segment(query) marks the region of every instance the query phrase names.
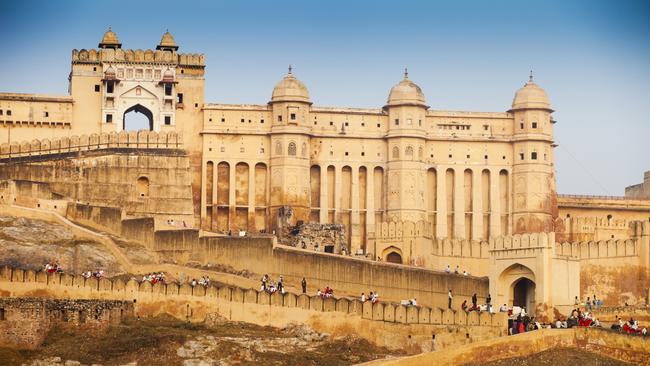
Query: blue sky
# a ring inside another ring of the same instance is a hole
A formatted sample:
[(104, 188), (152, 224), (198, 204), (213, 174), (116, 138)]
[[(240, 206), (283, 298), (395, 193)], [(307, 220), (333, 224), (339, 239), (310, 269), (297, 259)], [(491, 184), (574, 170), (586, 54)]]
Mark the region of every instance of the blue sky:
[(205, 53), (207, 60), (205, 101), (228, 103), (266, 103), (274, 85), (285, 74), (288, 63), (294, 64), (294, 73), (308, 86), (314, 104), (330, 106), (378, 107), (384, 104), (390, 87), (400, 80), (403, 68), (408, 66), (410, 78), (421, 86), (432, 109), (507, 111), (515, 91), (525, 83), (530, 69), (534, 70), (536, 82), (547, 90), (556, 113), (556, 168), (559, 193), (622, 195), (625, 186), (641, 182), (644, 170), (650, 170), (650, 118), (647, 111), (650, 100), (650, 1), (392, 1), (153, 1), (3, 1), (0, 13), (0, 41), (4, 49), (0, 61), (0, 91), (66, 94), (71, 50), (95, 47), (110, 24), (126, 48), (154, 48), (167, 28), (173, 33), (182, 52)]

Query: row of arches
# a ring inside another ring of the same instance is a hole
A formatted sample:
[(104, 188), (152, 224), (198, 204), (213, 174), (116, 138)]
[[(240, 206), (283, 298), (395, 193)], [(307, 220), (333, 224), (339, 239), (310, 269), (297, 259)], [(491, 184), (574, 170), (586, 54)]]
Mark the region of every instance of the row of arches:
[[(260, 162), (251, 167), (247, 162), (237, 162), (233, 168), (230, 163), (223, 161), (216, 164), (212, 161), (207, 161), (205, 169), (205, 215), (206, 221), (204, 225), (206, 229), (225, 233), (234, 227), (247, 230), (252, 228), (257, 231), (263, 230), (267, 227), (268, 187), (268, 169), (266, 164)], [(234, 212), (230, 209), (234, 206)]]
[[(404, 150), (404, 158), (408, 160), (412, 160), (414, 157), (414, 147), (409, 145)], [(392, 148), (392, 159), (400, 159), (400, 149), (397, 145)], [(417, 155), (420, 160), (424, 158), (424, 152), (423, 147), (419, 147), (418, 150), (418, 155)]]
[[(467, 168), (461, 171), (450, 167), (440, 172), (434, 168), (429, 168), (427, 172), (425, 196), (427, 213), (429, 221), (433, 227), (431, 231), (439, 237), (445, 236), (450, 238), (461, 237), (468, 239), (487, 239), (495, 235), (503, 235), (508, 234), (510, 207), (510, 198), (511, 190), (508, 171), (504, 168), (495, 173), (489, 169), (475, 170)], [(436, 226), (441, 222), (445, 222), (446, 232), (441, 232)], [(496, 225), (494, 220), (499, 220), (500, 232), (491, 232)], [(440, 196), (445, 198), (440, 202)]]
[[(297, 156), (297, 146), (296, 142), (292, 141), (290, 141), (287, 147), (287, 155), (292, 156)], [(284, 155), (283, 152), (284, 152), (283, 145), (281, 141), (277, 141), (275, 144), (275, 155)], [(301, 150), (301, 156), (306, 158), (308, 149), (307, 148), (307, 144), (303, 142)]]

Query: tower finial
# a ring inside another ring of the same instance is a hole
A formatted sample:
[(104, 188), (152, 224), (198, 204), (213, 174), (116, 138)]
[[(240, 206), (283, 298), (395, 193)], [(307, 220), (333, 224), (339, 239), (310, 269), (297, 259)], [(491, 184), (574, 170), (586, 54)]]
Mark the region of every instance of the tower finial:
[(292, 74), (292, 66), (293, 65), (289, 64), (288, 69), (288, 74)]
[(408, 70), (406, 67), (404, 70), (404, 79), (408, 79)]
[(533, 70), (530, 70), (529, 81), (529, 82), (533, 82)]
[(111, 25), (109, 25), (108, 30), (108, 31), (112, 31), (112, 29)]

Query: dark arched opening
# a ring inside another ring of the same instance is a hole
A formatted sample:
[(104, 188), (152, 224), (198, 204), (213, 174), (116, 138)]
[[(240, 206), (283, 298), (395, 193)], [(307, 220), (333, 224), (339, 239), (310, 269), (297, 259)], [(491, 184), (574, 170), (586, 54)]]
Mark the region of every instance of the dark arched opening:
[(140, 104), (136, 104), (125, 111), (123, 117), (123, 130), (128, 131), (146, 130), (147, 129), (151, 131), (153, 130), (153, 113), (148, 109)]
[(535, 303), (535, 283), (527, 278), (521, 278), (515, 283), (513, 291), (513, 306), (517, 306), (524, 307), (529, 313), (533, 310), (532, 308)]
[(400, 254), (396, 252), (390, 252), (386, 257), (386, 261), (392, 263), (402, 264), (402, 258)]

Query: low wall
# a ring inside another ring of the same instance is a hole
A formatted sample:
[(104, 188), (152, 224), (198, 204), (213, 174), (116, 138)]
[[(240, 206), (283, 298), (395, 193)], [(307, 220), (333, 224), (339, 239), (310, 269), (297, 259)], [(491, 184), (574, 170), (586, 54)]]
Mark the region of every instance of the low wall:
[(459, 309), (462, 300), (469, 300), (475, 292), (482, 302), (487, 295), (489, 287), (487, 278), (454, 275), (408, 266), (382, 262), (377, 262), (340, 255), (309, 251), (283, 246), (274, 246), (273, 238), (238, 237), (203, 237), (190, 248), (192, 260), (205, 264), (211, 262), (230, 266), (237, 270), (252, 270), (258, 273), (267, 273), (275, 279), (281, 274), (287, 284), (297, 287), (304, 276), (311, 291), (328, 286), (344, 294), (357, 297), (363, 292), (378, 292), (381, 298), (395, 300), (417, 298), (420, 303), (447, 309), (447, 293), (450, 288), (454, 294), (453, 309)]
[(600, 354), (604, 356), (640, 365), (646, 365), (650, 355), (650, 340), (644, 337), (632, 336), (595, 328), (573, 328), (571, 329), (548, 329), (531, 332), (479, 342), (470, 345), (413, 356), (389, 360), (377, 360), (366, 363), (363, 365), (409, 366), (450, 365), (462, 365), (470, 362), (476, 364), (510, 358), (530, 355), (554, 348), (562, 348), (573, 347)]
[(55, 323), (67, 327), (102, 327), (120, 322), (124, 318), (133, 315), (133, 303), (128, 301), (82, 300), (71, 300), (32, 298), (0, 298), (0, 346), (24, 348), (34, 348), (40, 345), (50, 329)]
[[(151, 284), (147, 282), (139, 283), (133, 279), (125, 282), (119, 279), (86, 279), (80, 276), (29, 271), (4, 266), (0, 271), (0, 297), (34, 297), (117, 300), (133, 302), (135, 315), (153, 315), (167, 313), (179, 318), (195, 321), (203, 321), (209, 313), (217, 313), (229, 319), (267, 325), (284, 326), (292, 322), (304, 323), (325, 331), (338, 332), (342, 335), (357, 334), (382, 346), (400, 349), (407, 340), (418, 344), (414, 352), (420, 352), (427, 347), (431, 334), (450, 334), (442, 337), (449, 344), (458, 342), (461, 329), (463, 337), (472, 336), (475, 340), (503, 335), (507, 319), (504, 314), (468, 313), (420, 307), (411, 307), (381, 302), (373, 305), (369, 302), (361, 303), (358, 299), (336, 298), (322, 299), (318, 296), (298, 295), (292, 293), (271, 295), (251, 289), (235, 287), (192, 287), (188, 284)], [(449, 327), (456, 329), (453, 336)]]

